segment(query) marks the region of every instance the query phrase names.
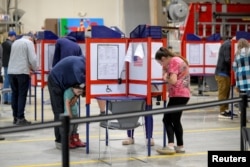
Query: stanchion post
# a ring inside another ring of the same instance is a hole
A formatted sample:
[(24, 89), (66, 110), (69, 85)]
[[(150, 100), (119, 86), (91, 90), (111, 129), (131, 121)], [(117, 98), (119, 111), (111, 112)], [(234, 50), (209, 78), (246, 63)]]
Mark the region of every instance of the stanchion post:
[(61, 134), (62, 138), (61, 137), (62, 147), (62, 164), (63, 162), (62, 166), (65, 167), (69, 167), (69, 133), (70, 123), (70, 119), (68, 115), (61, 114), (60, 118), (62, 122), (61, 130)]
[(241, 103), (240, 101), (241, 104), (239, 105), (241, 112), (241, 119), (240, 123), (241, 121), (240, 136), (241, 134), (240, 138), (241, 142), (240, 147), (241, 147), (241, 151), (244, 151), (244, 143), (242, 133), (242, 128), (245, 127), (246, 127), (246, 110), (248, 102), (248, 98), (246, 93), (241, 93), (240, 95), (242, 99)]

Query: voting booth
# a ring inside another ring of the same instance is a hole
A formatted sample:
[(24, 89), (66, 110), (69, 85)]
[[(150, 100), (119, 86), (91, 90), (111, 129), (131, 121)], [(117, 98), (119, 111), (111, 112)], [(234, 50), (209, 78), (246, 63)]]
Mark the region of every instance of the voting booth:
[[(47, 81), (49, 73), (52, 68), (53, 59), (54, 57), (55, 47), (56, 41), (58, 38), (56, 35), (51, 32), (47, 31), (43, 31), (45, 32), (39, 32), (38, 35), (38, 39), (35, 46), (37, 57), (38, 66), (38, 70), (34, 72), (31, 73), (31, 83), (35, 88), (35, 95), (37, 86), (41, 87), (41, 122), (43, 122), (44, 116), (43, 109), (44, 111), (44, 89), (47, 85)], [(77, 41), (77, 42), (81, 48), (83, 55), (85, 52), (85, 41)], [(37, 110), (35, 107), (35, 121), (36, 119), (37, 115)], [(35, 105), (36, 103), (36, 97), (35, 99)]]
[[(166, 105), (166, 83), (162, 79), (162, 66), (155, 61), (154, 57), (157, 50), (161, 47), (166, 45), (166, 39), (153, 39), (149, 37), (147, 38), (130, 39), (124, 38), (104, 38), (106, 39), (98, 38), (89, 38), (85, 39), (86, 45), (86, 116), (91, 116), (91, 99), (105, 96), (110, 97), (132, 96), (143, 97), (146, 99), (147, 109), (152, 109), (152, 96), (161, 95), (164, 102)], [(86, 151), (89, 152), (89, 125), (86, 123), (86, 138), (87, 146)]]

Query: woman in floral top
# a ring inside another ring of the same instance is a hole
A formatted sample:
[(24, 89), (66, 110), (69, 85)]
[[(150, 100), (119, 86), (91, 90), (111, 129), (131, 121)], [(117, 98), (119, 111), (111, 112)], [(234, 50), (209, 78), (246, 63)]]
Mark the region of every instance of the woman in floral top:
[[(163, 80), (167, 81), (168, 87), (168, 94), (169, 98), (168, 107), (184, 105), (188, 103), (190, 96), (190, 77), (188, 63), (184, 58), (175, 54), (166, 48), (162, 47), (156, 52), (155, 57), (156, 61), (163, 66), (164, 71), (163, 74)], [(161, 149), (157, 149), (157, 152), (161, 154), (167, 154), (184, 153), (185, 151), (183, 141), (183, 130), (181, 122), (182, 110), (177, 112), (169, 113), (165, 113), (163, 118), (163, 122), (167, 133), (168, 141), (168, 145)], [(177, 144), (175, 147), (174, 141), (174, 136), (176, 136)]]

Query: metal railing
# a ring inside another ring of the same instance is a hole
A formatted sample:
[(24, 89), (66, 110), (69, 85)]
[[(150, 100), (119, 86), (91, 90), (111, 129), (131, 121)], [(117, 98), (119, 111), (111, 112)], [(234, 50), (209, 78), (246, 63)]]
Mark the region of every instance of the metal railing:
[(241, 130), (240, 137), (241, 139), (240, 148), (242, 152), (244, 149), (244, 145), (242, 135), (242, 128), (247, 126), (246, 125), (246, 111), (248, 99), (247, 94), (241, 94), (241, 98), (234, 98), (226, 100), (205, 102), (203, 103), (197, 103), (191, 104), (175, 107), (171, 107), (159, 109), (154, 109), (142, 112), (138, 112), (122, 114), (113, 115), (99, 116), (84, 117), (70, 120), (69, 116), (65, 115), (61, 115), (61, 121), (53, 122), (47, 122), (29, 125), (30, 126), (16, 126), (4, 127), (0, 128), (0, 134), (2, 134), (18, 132), (34, 130), (49, 128), (51, 128), (57, 126), (61, 126), (62, 128), (62, 163), (63, 167), (69, 167), (69, 148), (68, 144), (69, 138), (68, 140), (69, 126), (71, 124), (80, 124), (84, 123), (97, 122), (111, 120), (122, 118), (134, 117), (138, 116), (155, 115), (159, 114), (177, 112), (181, 110), (191, 110), (195, 109), (206, 108), (220, 105), (224, 104), (235, 103), (240, 102), (242, 107), (241, 108), (241, 115), (240, 124)]
[[(198, 34), (200, 28), (201, 30), (202, 28), (202, 37), (208, 37), (207, 30), (210, 29), (209, 32), (211, 32), (211, 34), (218, 33), (222, 36), (226, 36), (231, 37), (238, 31), (243, 31), (248, 32), (250, 25), (250, 23), (248, 22), (234, 22), (230, 23), (218, 22), (197, 22), (197, 25), (195, 34)], [(218, 30), (218, 26), (219, 28), (219, 33)], [(234, 26), (234, 30), (233, 28)]]

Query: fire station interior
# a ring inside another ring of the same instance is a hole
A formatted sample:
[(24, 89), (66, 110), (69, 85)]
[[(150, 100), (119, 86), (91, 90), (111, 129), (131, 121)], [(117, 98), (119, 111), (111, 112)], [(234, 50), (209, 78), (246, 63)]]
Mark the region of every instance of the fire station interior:
[[(86, 147), (82, 147), (69, 150), (69, 166), (76, 167), (116, 166), (123, 167), (133, 166), (156, 167), (204, 167), (208, 166), (208, 151), (242, 151), (242, 121), (245, 121), (246, 127), (249, 127), (250, 116), (248, 107), (246, 110), (246, 120), (241, 120), (241, 112), (237, 103), (230, 103), (229, 108), (238, 116), (237, 118), (223, 119), (218, 118), (219, 112), (219, 106), (217, 105), (208, 107), (185, 110), (181, 118), (183, 129), (183, 136), (185, 153), (178, 153), (171, 155), (161, 155), (156, 150), (163, 147), (166, 135), (164, 132), (163, 120), (163, 114), (157, 114), (153, 115), (153, 137), (154, 145), (149, 148), (145, 135), (145, 128), (141, 127), (135, 129), (134, 136), (134, 144), (130, 145), (122, 145), (122, 140), (127, 139), (127, 131), (122, 131), (110, 130), (109, 136), (118, 140), (113, 140), (109, 142), (109, 147), (107, 147), (105, 142), (99, 139), (101, 129), (101, 136), (104, 137), (106, 132), (105, 129), (100, 127), (100, 121), (89, 123), (89, 141), (88, 152)], [(154, 0), (155, 5), (150, 7), (157, 9), (154, 16), (157, 21), (157, 25), (162, 27), (162, 38), (166, 39), (168, 46), (171, 46), (175, 52), (182, 55), (186, 54), (185, 45), (189, 41), (188, 36), (199, 41), (205, 41), (208, 39), (216, 40), (219, 35), (219, 40), (230, 39), (236, 36), (239, 31), (249, 39), (250, 35), (246, 34), (250, 31), (250, 0)], [(11, 105), (0, 103), (0, 136), (5, 139), (0, 141), (0, 159), (1, 167), (53, 167), (66, 166), (64, 154), (61, 149), (56, 148), (54, 140), (54, 132), (53, 128), (41, 128), (11, 133), (3, 132), (6, 127), (14, 129)], [(48, 122), (53, 121), (53, 116), (48, 89), (46, 86), (42, 92), (38, 85), (35, 93), (33, 86), (31, 86), (28, 96), (25, 110), (26, 118), (32, 121), (32, 125), (41, 123), (43, 116), (43, 122)], [(191, 76), (191, 96), (188, 104), (196, 104), (214, 102), (218, 101), (218, 90), (214, 75), (210, 74), (206, 76), (196, 75)], [(84, 142), (86, 142), (87, 123), (80, 123), (78, 129), (80, 139)], [(163, 109), (164, 102), (161, 97), (152, 97), (152, 109)], [(91, 99), (91, 116), (98, 116), (100, 111), (96, 99)], [(81, 110), (81, 116), (86, 117), (85, 98), (80, 98)], [(239, 96), (232, 85), (231, 90), (230, 98), (234, 98)], [(245, 151), (249, 151), (249, 137), (247, 142)], [(37, 100), (35, 106), (34, 93), (36, 94)], [(0, 22), (0, 26), (6, 26), (4, 22)], [(15, 22), (11, 22), (11, 26), (17, 26)], [(35, 117), (34, 113), (35, 107), (37, 112)], [(1, 89), (1, 96), (4, 94)], [(43, 101), (40, 99), (43, 95)], [(55, 31), (52, 27), (51, 31)]]

